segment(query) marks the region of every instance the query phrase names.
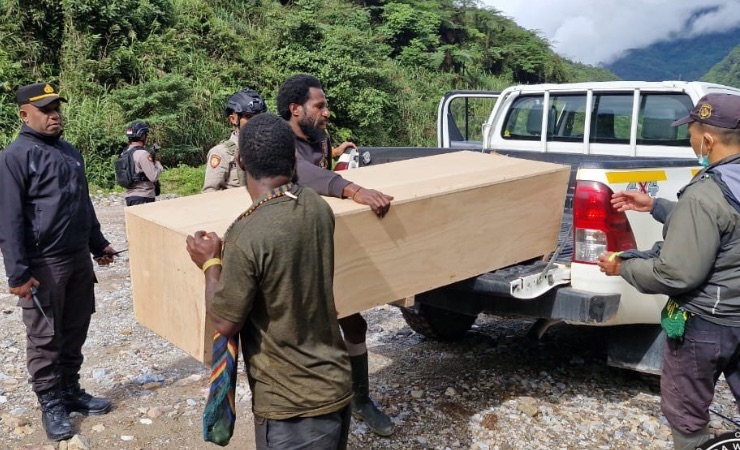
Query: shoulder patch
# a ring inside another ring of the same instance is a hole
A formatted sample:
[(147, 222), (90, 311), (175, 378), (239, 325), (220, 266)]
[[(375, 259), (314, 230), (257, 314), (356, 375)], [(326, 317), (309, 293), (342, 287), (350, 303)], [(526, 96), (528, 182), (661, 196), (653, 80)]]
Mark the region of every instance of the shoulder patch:
[(150, 162), (153, 162), (154, 160), (153, 156), (150, 153), (149, 155), (148, 153), (147, 158)]
[(210, 167), (216, 169), (214, 168), (218, 167), (221, 161), (221, 157), (217, 155), (212, 155), (209, 161), (209, 163)]

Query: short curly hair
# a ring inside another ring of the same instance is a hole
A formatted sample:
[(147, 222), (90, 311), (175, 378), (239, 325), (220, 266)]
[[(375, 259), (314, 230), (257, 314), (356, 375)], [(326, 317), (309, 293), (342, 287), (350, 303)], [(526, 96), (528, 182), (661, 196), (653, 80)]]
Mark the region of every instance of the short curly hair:
[(269, 113), (263, 113), (253, 117), (239, 132), (239, 154), (246, 171), (256, 180), (268, 177), (285, 176), (292, 177), (296, 165), (295, 146), (295, 135), (289, 124), (277, 116)]
[(285, 120), (289, 120), (291, 115), (290, 108), (290, 104), (296, 104), (303, 105), (308, 101), (310, 88), (314, 87), (323, 90), (321, 82), (314, 76), (306, 74), (297, 74), (286, 79), (282, 84), (279, 89), (277, 97), (277, 104), (278, 114)]

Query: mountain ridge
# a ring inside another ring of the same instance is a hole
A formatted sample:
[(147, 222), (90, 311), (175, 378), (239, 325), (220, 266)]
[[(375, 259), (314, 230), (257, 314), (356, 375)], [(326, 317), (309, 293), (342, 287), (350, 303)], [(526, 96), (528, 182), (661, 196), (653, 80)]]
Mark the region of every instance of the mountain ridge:
[(667, 80), (698, 80), (713, 81), (717, 79), (728, 79), (721, 66), (708, 79), (704, 78), (740, 45), (740, 25), (726, 32), (706, 34), (690, 37), (657, 42), (646, 47), (627, 50), (621, 57), (611, 63), (600, 65), (605, 69), (626, 80), (660, 81)]

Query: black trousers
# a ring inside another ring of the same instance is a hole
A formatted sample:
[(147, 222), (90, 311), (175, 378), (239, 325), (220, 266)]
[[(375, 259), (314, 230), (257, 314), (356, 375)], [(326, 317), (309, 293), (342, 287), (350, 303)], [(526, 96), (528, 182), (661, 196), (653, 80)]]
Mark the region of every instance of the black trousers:
[(254, 417), (256, 450), (262, 450), (274, 449), (281, 450), (346, 450), (351, 416), (351, 409), (349, 405), (339, 411), (321, 416), (280, 420), (265, 419), (257, 416)]
[(126, 206), (130, 206), (149, 203), (156, 201), (154, 197), (147, 197), (131, 196), (125, 198)]
[(661, 380), (661, 410), (672, 427), (687, 434), (702, 430), (710, 421), (709, 408), (713, 399), (716, 383), (722, 373), (738, 404), (740, 404), (740, 328), (715, 324), (698, 316), (693, 316), (688, 319), (682, 341), (668, 339), (664, 352)]
[(356, 313), (338, 320), (340, 326), (345, 340), (353, 344), (361, 344), (366, 342), (367, 323), (363, 317), (358, 313)]
[(79, 378), (79, 373), (83, 360), (82, 348), (86, 339), (91, 317), (95, 310), (94, 290), (95, 276), (89, 251), (87, 249), (73, 254), (55, 257), (32, 259), (30, 267), (32, 276), (38, 280), (37, 297), (46, 317), (39, 310), (33, 301), (19, 300), (18, 304), (23, 308), (23, 321), (26, 327), (27, 337), (27, 368), (30, 375), (33, 392), (40, 392), (58, 385), (63, 379), (68, 382), (76, 382)]

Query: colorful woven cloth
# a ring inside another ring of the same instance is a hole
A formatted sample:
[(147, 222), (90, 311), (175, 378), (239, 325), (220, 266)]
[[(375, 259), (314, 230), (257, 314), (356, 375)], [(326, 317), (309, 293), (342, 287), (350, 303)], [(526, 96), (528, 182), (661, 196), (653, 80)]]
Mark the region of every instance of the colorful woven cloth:
[(233, 434), (235, 421), (235, 392), (237, 375), (238, 351), (238, 335), (228, 338), (215, 332), (213, 344), (213, 352), (211, 380), (209, 395), (203, 415), (203, 432), (204, 440), (222, 446), (226, 446)]

